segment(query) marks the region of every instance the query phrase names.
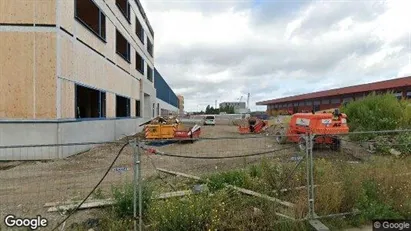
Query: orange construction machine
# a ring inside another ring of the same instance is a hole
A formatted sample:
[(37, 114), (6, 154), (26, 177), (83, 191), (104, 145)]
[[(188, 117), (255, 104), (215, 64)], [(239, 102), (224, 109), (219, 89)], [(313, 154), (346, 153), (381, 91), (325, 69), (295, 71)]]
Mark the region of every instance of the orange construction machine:
[(304, 135), (309, 133), (313, 135), (313, 144), (324, 144), (329, 145), (332, 150), (338, 150), (341, 145), (341, 141), (338, 135), (341, 134), (346, 134), (349, 132), (349, 128), (347, 124), (347, 116), (337, 109), (332, 113), (323, 112), (325, 113), (297, 113), (292, 116), (288, 126), (282, 126), (276, 134), (276, 138), (277, 142), (282, 144), (288, 142), (298, 143), (300, 150), (306, 150), (306, 142), (303, 136)]
[(268, 125), (268, 124), (266, 121), (257, 119), (258, 118), (251, 117), (247, 119), (248, 126), (240, 125), (239, 128), (239, 132), (240, 134), (259, 133), (263, 131)]

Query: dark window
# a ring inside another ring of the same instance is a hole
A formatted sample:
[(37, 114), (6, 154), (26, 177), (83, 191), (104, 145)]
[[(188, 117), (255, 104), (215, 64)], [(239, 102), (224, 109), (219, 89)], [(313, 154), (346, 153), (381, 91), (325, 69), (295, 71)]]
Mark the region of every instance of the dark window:
[(407, 91), (407, 94), (406, 92), (407, 99), (411, 99), (411, 91)]
[(298, 102), (294, 102), (293, 104), (294, 106), (298, 106)]
[(306, 101), (306, 104), (307, 106), (311, 106), (312, 105), (312, 101)]
[(143, 44), (144, 44), (144, 30), (140, 22), (136, 16), (136, 29), (135, 27), (137, 37), (138, 37)]
[(106, 36), (106, 23), (105, 16), (102, 12), (92, 0), (75, 0), (75, 17), (79, 22), (96, 35), (104, 40), (105, 40)]
[(331, 99), (331, 104), (339, 104), (340, 103), (340, 99), (338, 98), (333, 98), (335, 99)]
[(299, 106), (304, 106), (304, 102), (299, 102)]
[(116, 0), (116, 4), (117, 6), (120, 10), (129, 23), (130, 23), (130, 3), (129, 5), (128, 0)]
[(144, 59), (140, 56), (138, 52), (136, 52), (136, 70), (138, 70), (143, 76), (144, 74)]
[(398, 91), (399, 92), (394, 92), (394, 96), (395, 95), (397, 99), (401, 100), (403, 96), (403, 93)]
[(135, 105), (136, 109), (135, 107), (136, 111), (135, 109), (136, 115), (136, 117), (141, 117), (141, 112), (140, 101), (138, 100), (137, 99)]
[(116, 117), (130, 117), (130, 100), (131, 99), (116, 95)]
[(343, 99), (343, 103), (348, 102), (350, 102), (354, 99), (351, 97), (347, 97)]
[(320, 105), (322, 103), (318, 100), (316, 100), (315, 102), (314, 100), (314, 105)]
[(124, 59), (128, 62), (130, 62), (130, 45), (123, 35), (117, 30), (116, 31), (116, 53), (118, 54)]
[(148, 37), (147, 38), (147, 49), (148, 53), (152, 56), (150, 57), (153, 57), (153, 45), (151, 41), (150, 41)]
[(106, 96), (105, 92), (103, 92), (96, 90), (77, 85), (76, 86), (76, 118), (106, 118)]
[(147, 63), (147, 79), (152, 82), (153, 82), (153, 71), (151, 67), (150, 69), (150, 67)]
[(324, 104), (330, 104), (330, 100), (328, 99), (323, 99), (321, 103)]
[(274, 108), (278, 108), (278, 105), (276, 104), (275, 103)]
[(153, 103), (152, 110), (152, 116), (155, 117), (155, 103)]
[(158, 102), (157, 105), (157, 115), (160, 115), (160, 106)]

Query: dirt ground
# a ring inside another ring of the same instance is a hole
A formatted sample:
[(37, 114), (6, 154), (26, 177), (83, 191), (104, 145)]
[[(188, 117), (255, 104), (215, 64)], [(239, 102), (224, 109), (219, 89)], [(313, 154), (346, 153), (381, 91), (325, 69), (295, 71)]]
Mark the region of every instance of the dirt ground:
[[(81, 200), (89, 193), (105, 173), (123, 144), (106, 144), (94, 148), (89, 151), (66, 159), (49, 161), (11, 162), (0, 162), (0, 215), (2, 219), (1, 225), (6, 214), (13, 214), (26, 217), (33, 217), (40, 215), (48, 219), (51, 225), (63, 219), (62, 215), (57, 212), (49, 213), (43, 205), (47, 202), (55, 202), (71, 200)], [(144, 178), (157, 174), (155, 167), (198, 175), (210, 172), (241, 167), (259, 160), (264, 157), (269, 158), (276, 158), (288, 160), (297, 153), (295, 145), (282, 145), (276, 144), (274, 138), (263, 134), (257, 135), (240, 135), (237, 131), (237, 127), (225, 125), (202, 127), (201, 137), (206, 139), (184, 144), (176, 143), (155, 148), (166, 153), (179, 155), (208, 157), (213, 156), (228, 156), (249, 154), (259, 152), (266, 152), (285, 148), (289, 149), (252, 157), (215, 160), (204, 160), (151, 155), (143, 154), (142, 159), (142, 174)], [(112, 169), (102, 183), (101, 187), (103, 194), (108, 195), (112, 185), (119, 185), (126, 181), (131, 182), (133, 178), (133, 148), (128, 144), (112, 168), (127, 167), (126, 172), (118, 172)], [(92, 216), (91, 211), (80, 211), (69, 222), (81, 220)], [(328, 151), (316, 153), (320, 156), (329, 156)], [(347, 156), (346, 161), (351, 159)]]

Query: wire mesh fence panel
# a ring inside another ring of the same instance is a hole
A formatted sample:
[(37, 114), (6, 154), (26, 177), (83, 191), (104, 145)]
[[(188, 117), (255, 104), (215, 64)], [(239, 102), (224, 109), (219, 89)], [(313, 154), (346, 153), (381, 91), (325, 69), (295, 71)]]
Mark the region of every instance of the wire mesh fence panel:
[[(371, 219), (377, 210), (390, 218), (410, 216), (411, 206), (411, 182), (409, 152), (411, 131), (395, 131), (339, 134), (323, 136), (316, 134), (287, 134), (276, 125), (258, 134), (240, 134), (236, 126), (218, 125), (202, 128), (201, 138), (189, 140), (146, 140), (134, 137), (136, 144), (123, 141), (110, 143), (22, 147), (1, 147), (1, 154), (26, 156), (35, 155), (57, 156), (64, 159), (37, 161), (9, 161), (0, 163), (0, 184), (1, 217), (10, 214), (25, 217), (41, 216), (48, 219), (50, 229), (57, 224), (73, 229), (84, 230), (98, 226), (113, 230), (128, 230), (133, 228), (133, 222), (142, 219), (142, 226), (147, 230), (193, 230), (202, 228), (217, 229), (264, 230), (303, 230), (308, 228), (306, 220), (319, 219), (356, 213), (360, 211), (364, 219)], [(142, 184), (137, 185), (134, 176), (134, 157), (141, 155), (140, 172), (142, 176)], [(76, 210), (80, 201), (87, 208)], [(63, 202), (68, 202), (70, 207), (60, 207)], [(95, 211), (94, 207), (105, 207)], [(142, 216), (137, 215), (141, 207)]]
[[(116, 143), (100, 143), (91, 145), (86, 143), (73, 145), (51, 145), (36, 147), (6, 147), (0, 148), (3, 154), (12, 155), (21, 155), (24, 161), (0, 161), (0, 199), (1, 203), (0, 216), (4, 218), (8, 214), (12, 214), (18, 217), (35, 217), (39, 215), (48, 220), (47, 229), (51, 229), (72, 209), (82, 201), (92, 190), (110, 167), (108, 174), (87, 200), (86, 203), (98, 200), (111, 200), (113, 196), (112, 186), (120, 186), (127, 182), (131, 185), (133, 176), (133, 149), (129, 144), (120, 156), (113, 164), (114, 159), (125, 142)], [(49, 160), (29, 160), (39, 156), (56, 157)], [(77, 219), (70, 219), (67, 223), (75, 223)], [(59, 159), (58, 156), (67, 158)], [(24, 160), (28, 156), (28, 160)]]

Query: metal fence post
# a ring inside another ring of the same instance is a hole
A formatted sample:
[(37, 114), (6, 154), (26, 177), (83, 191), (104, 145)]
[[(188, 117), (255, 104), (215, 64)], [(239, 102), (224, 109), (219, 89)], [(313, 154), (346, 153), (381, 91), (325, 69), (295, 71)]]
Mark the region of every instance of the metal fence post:
[(138, 190), (139, 196), (138, 194), (139, 204), (139, 231), (141, 231), (143, 222), (142, 221), (142, 176), (141, 172), (142, 168), (141, 161), (140, 140), (140, 138), (138, 138), (137, 145), (137, 152), (138, 178)]
[(311, 208), (311, 218), (316, 218), (317, 216), (315, 212), (315, 195), (314, 172), (314, 164), (313, 155), (314, 139), (314, 135), (313, 137), (312, 133), (309, 133), (308, 139), (309, 143), (309, 149), (308, 147), (309, 152), (310, 164), (310, 175), (311, 183), (310, 187), (311, 191), (311, 204), (310, 202)]
[(138, 145), (136, 139), (133, 139), (132, 143), (133, 151), (133, 160), (134, 158), (133, 165), (134, 169), (133, 180), (133, 215), (134, 231), (137, 231), (137, 188), (138, 169), (139, 165), (138, 164), (138, 151), (139, 147), (136, 146)]

